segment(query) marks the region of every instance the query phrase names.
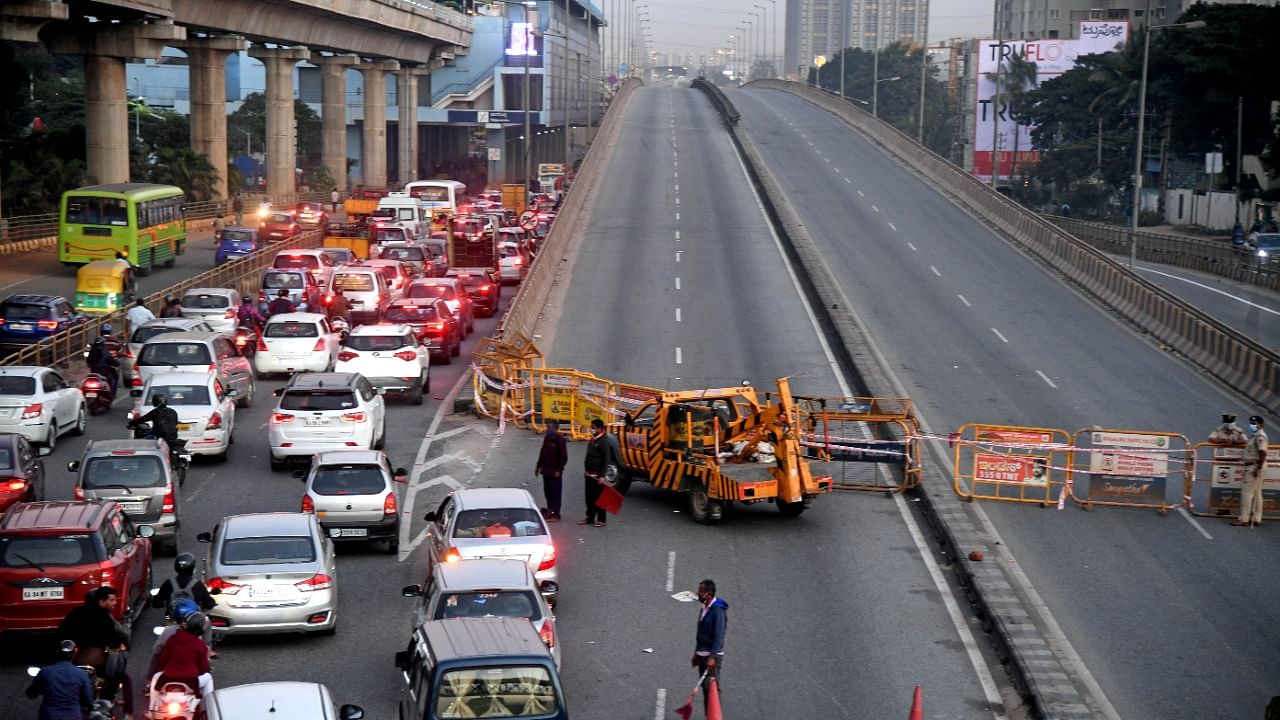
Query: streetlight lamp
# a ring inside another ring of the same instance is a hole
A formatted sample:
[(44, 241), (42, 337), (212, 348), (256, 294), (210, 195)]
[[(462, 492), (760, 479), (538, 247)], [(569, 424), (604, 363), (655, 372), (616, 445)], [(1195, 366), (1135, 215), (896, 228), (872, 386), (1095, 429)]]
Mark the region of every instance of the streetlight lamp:
[(873, 86), (872, 107), (873, 116), (878, 118), (878, 87), (880, 83), (898, 81), (902, 79), (901, 76), (892, 76), (892, 77), (876, 79)]
[[(1142, 166), (1145, 123), (1145, 110), (1149, 59), (1150, 37), (1154, 31), (1180, 27), (1192, 30), (1204, 28), (1207, 23), (1201, 19), (1189, 22), (1158, 26), (1149, 26), (1145, 29), (1142, 67), (1139, 88), (1139, 100), (1137, 134), (1136, 140), (1132, 206), (1131, 212), (1130, 260), (1129, 265), (1132, 269), (1136, 266), (1137, 246), (1143, 173)], [(1146, 17), (1150, 17), (1149, 1)]]

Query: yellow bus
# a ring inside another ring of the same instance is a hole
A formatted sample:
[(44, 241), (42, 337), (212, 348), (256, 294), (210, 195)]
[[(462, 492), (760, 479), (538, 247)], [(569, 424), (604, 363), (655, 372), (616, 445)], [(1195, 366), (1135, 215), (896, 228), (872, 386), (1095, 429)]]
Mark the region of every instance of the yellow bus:
[(58, 238), (59, 260), (66, 266), (77, 267), (96, 260), (114, 258), (117, 252), (123, 253), (140, 275), (147, 275), (156, 264), (172, 268), (177, 256), (184, 253), (187, 239), (184, 212), (184, 190), (174, 186), (138, 183), (119, 183), (84, 187), (64, 192), (60, 204)]

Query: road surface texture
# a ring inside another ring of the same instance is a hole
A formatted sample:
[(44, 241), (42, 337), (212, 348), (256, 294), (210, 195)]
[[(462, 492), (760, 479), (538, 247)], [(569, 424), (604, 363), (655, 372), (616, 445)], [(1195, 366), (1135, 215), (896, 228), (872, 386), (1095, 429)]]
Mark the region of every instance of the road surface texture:
[[(1083, 428), (1169, 430), (1200, 441), (1228, 408), (1248, 417), (1250, 408), (1186, 362), (1159, 350), (1135, 331), (1098, 308), (827, 113), (781, 91), (751, 90), (730, 92), (745, 125), (884, 354), (931, 430), (944, 433), (971, 421), (1061, 428), (1072, 433)], [(1275, 625), (1274, 599), (1280, 594), (1280, 574), (1273, 569), (1280, 542), (1276, 526), (1248, 529), (1174, 512), (1163, 518), (1154, 511), (1100, 508), (1090, 513), (1068, 505), (1064, 511), (990, 502), (984, 509), (1115, 709), (1115, 716), (1130, 718), (1257, 718), (1280, 686), (1280, 632)]]

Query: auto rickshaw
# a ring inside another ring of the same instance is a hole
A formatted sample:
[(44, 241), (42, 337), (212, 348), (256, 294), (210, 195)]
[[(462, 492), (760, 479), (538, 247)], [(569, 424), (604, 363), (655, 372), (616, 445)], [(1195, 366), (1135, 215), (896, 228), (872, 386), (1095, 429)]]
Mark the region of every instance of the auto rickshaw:
[(96, 314), (108, 314), (124, 308), (133, 295), (128, 285), (128, 271), (123, 265), (115, 260), (96, 260), (83, 265), (77, 272), (77, 283), (75, 295), (75, 309), (80, 312)]

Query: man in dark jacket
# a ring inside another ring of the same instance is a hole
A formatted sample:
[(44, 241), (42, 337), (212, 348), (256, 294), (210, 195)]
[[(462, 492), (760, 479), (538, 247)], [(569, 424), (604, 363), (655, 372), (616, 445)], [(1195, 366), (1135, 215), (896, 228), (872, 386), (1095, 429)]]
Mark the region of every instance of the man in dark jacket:
[(289, 298), (289, 294), (288, 290), (282, 288), (277, 292), (277, 296), (270, 304), (268, 308), (268, 316), (273, 316), (291, 313), (295, 312), (295, 306)]
[(72, 660), (76, 653), (76, 644), (70, 640), (63, 640), (60, 647), (60, 659), (53, 664), (42, 668), (26, 691), (26, 695), (32, 699), (43, 696), (37, 720), (82, 720), (88, 715), (94, 700), (94, 690), (87, 673), (73, 664)]
[(542, 476), (546, 506), (543, 512), (548, 522), (558, 522), (561, 517), (562, 477), (563, 471), (567, 464), (567, 443), (565, 437), (558, 432), (559, 422), (554, 419), (546, 420), (547, 427), (534, 473)]
[[(113, 587), (105, 585), (87, 593), (83, 605), (73, 609), (60, 624), (56, 636), (74, 641), (78, 648), (75, 665), (92, 665), (104, 681), (102, 699), (112, 699), (121, 682), (128, 680), (121, 662), (118, 668), (119, 672), (112, 674), (107, 672), (107, 649), (116, 652), (125, 650), (130, 635), (112, 614), (112, 608), (121, 600), (120, 595)], [(126, 710), (131, 709), (132, 698), (126, 686)]]
[(597, 527), (606, 527), (606, 512), (595, 504), (607, 482), (605, 472), (608, 465), (619, 466), (619, 460), (613, 446), (606, 435), (604, 422), (596, 417), (591, 423), (592, 436), (588, 442), (584, 463), (584, 492), (586, 508), (586, 517), (578, 525), (593, 525)]
[(691, 663), (701, 677), (705, 673), (702, 683), (704, 706), (704, 712), (708, 699), (708, 690), (711, 679), (715, 677), (719, 691), (719, 678), (724, 658), (724, 644), (727, 626), (727, 603), (716, 596), (716, 587), (713, 580), (705, 579), (699, 583), (697, 594), (701, 607), (696, 633), (695, 649)]

